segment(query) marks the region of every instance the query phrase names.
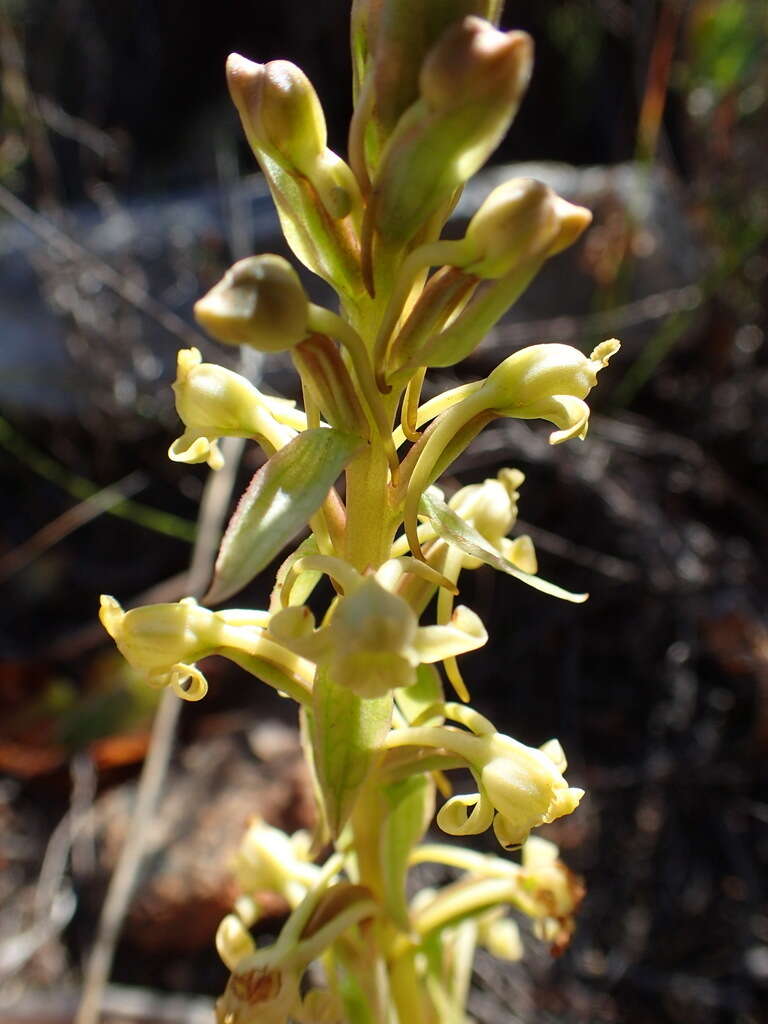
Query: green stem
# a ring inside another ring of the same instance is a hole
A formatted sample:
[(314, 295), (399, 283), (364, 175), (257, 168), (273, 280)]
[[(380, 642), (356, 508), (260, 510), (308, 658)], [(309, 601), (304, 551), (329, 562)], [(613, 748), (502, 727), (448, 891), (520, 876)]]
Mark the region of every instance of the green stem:
[(369, 568), (377, 569), (389, 557), (396, 526), (388, 501), (388, 464), (385, 452), (372, 444), (352, 460), (346, 471), (347, 488), (346, 493), (347, 518), (346, 531), (346, 558), (360, 573)]

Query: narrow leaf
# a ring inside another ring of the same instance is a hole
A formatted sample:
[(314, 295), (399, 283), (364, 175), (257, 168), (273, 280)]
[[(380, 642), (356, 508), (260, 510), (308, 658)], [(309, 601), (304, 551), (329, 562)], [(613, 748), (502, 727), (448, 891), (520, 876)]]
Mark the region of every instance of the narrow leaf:
[(434, 782), (425, 774), (418, 774), (383, 787), (382, 794), (386, 809), (381, 831), (380, 858), (386, 908), (389, 914), (403, 931), (409, 931), (410, 924), (406, 894), (406, 883), (409, 859), (412, 848), (422, 839), (434, 812)]
[(523, 572), (502, 556), (494, 548), (490, 546), (483, 536), (439, 498), (439, 492), (434, 488), (430, 488), (421, 496), (419, 512), (426, 518), (439, 537), (457, 546), (464, 552), (540, 591), (554, 597), (574, 603), (582, 603), (587, 600), (589, 594), (579, 594), (570, 592), (535, 575)]
[(393, 702), (391, 694), (371, 699), (362, 698), (334, 682), (318, 670), (313, 691), (313, 711), (311, 722), (316, 777), (323, 794), (323, 802), (332, 834), (337, 838), (352, 811), (359, 791), (366, 779), (373, 761), (390, 726)]
[(304, 431), (276, 453), (257, 471), (243, 495), (223, 537), (216, 563), (213, 583), (204, 601), (209, 604), (219, 603), (243, 588), (289, 543), (320, 506), (345, 465), (362, 444), (361, 439), (334, 429), (318, 428)]
[(329, 843), (331, 838), (327, 820), (327, 814), (323, 794), (317, 776), (313, 753), (314, 717), (310, 706), (301, 706), (299, 714), (300, 738), (301, 747), (309, 773), (311, 785), (315, 800), (317, 811), (317, 819), (313, 832), (310, 850), (310, 855), (313, 859), (319, 856), (325, 846)]

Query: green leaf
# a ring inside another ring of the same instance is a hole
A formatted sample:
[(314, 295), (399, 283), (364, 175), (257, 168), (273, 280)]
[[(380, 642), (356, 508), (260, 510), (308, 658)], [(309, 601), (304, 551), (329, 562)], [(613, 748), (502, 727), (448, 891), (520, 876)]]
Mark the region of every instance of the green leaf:
[(318, 509), (346, 464), (363, 443), (360, 438), (331, 428), (318, 428), (304, 431), (276, 453), (257, 471), (243, 495), (223, 537), (216, 563), (213, 582), (203, 602), (210, 604), (222, 602), (248, 584), (300, 530)]
[(360, 788), (366, 780), (374, 758), (378, 753), (390, 726), (393, 702), (391, 694), (372, 699), (359, 697), (348, 689), (335, 683), (324, 673), (318, 670), (313, 690), (313, 712), (311, 723), (316, 777), (321, 789), (329, 827), (334, 837), (338, 837), (352, 811)]
[(319, 857), (324, 847), (328, 845), (331, 839), (323, 793), (318, 780), (314, 759), (313, 746), (313, 737), (315, 732), (314, 717), (311, 707), (305, 705), (300, 707), (299, 715), (300, 737), (301, 747), (309, 773), (312, 790), (315, 800), (317, 812), (317, 819), (313, 832), (310, 850), (310, 855), (313, 859)]
[(548, 595), (574, 603), (582, 603), (587, 600), (589, 594), (579, 594), (570, 592), (535, 575), (526, 573), (516, 567), (491, 547), (482, 535), (441, 500), (439, 490), (431, 487), (421, 496), (419, 513), (426, 517), (438, 536), (460, 548), (464, 552)]
[(445, 698), (444, 689), (440, 675), (436, 668), (433, 664), (420, 664), (417, 669), (417, 681), (409, 686), (395, 689), (395, 697), (399, 708), (409, 723), (413, 722), (425, 711), (434, 705), (444, 702)]
[(382, 794), (386, 810), (381, 832), (380, 849), (380, 859), (386, 907), (391, 916), (403, 931), (410, 931), (410, 921), (406, 896), (406, 880), (410, 853), (414, 845), (421, 840), (431, 820), (434, 809), (434, 784), (427, 774), (418, 774), (383, 787)]

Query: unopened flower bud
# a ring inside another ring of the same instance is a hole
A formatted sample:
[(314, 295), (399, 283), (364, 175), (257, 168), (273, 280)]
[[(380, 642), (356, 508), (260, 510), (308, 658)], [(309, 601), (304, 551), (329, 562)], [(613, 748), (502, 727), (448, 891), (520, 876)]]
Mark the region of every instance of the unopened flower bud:
[(195, 317), (203, 328), (217, 340), (229, 344), (246, 344), (265, 352), (278, 352), (290, 349), (306, 337), (309, 302), (296, 272), (285, 259), (278, 255), (267, 254), (245, 258), (237, 262), (211, 290), (194, 305)]
[(586, 209), (569, 203), (544, 184), (533, 179), (519, 178), (505, 183), (492, 191), (470, 222), (464, 240), (458, 244), (464, 251), (462, 261), (454, 264), (466, 272), (482, 278), (498, 278), (525, 268), (537, 269), (543, 260), (569, 246), (590, 223), (592, 214)]
[(592, 214), (588, 209), (569, 202), (562, 197), (556, 196), (555, 204), (559, 226), (559, 232), (547, 253), (548, 257), (556, 255), (576, 242), (581, 235), (592, 222)]
[(233, 53), (227, 60), (227, 74), (230, 93), (240, 115), (251, 146), (256, 152), (273, 160), (286, 171), (304, 176), (318, 191), (332, 216), (342, 218), (349, 213), (358, 189), (350, 170), (343, 161), (327, 149), (326, 123), (320, 102), (310, 81), (301, 69), (289, 61), (277, 60), (261, 65)]
[(487, 104), (490, 100), (499, 111), (508, 105), (518, 103), (528, 84), (532, 67), (533, 44), (530, 36), (522, 31), (503, 32), (496, 29), (488, 22), (475, 16), (467, 16), (446, 31), (426, 57), (420, 75), (421, 96), (432, 109), (453, 111), (460, 104)]
[(401, 117), (387, 144), (373, 187), (373, 202), (367, 214), (382, 238), (398, 245), (412, 238), (422, 225), (482, 166), (501, 140), (515, 114), (529, 78), (532, 61), (531, 38), (522, 32), (501, 33), (485, 20), (470, 16), (449, 28), (427, 55), (420, 78), (421, 96)]
[(354, 86), (356, 105), (350, 135), (350, 156), (362, 180), (375, 172), (382, 149), (401, 116), (419, 97), (419, 76), (427, 53), (449, 27), (469, 15), (475, 15), (497, 24), (501, 12), (502, 0), (367, 0), (353, 0), (351, 30)]
[(324, 152), (327, 140), (325, 118), (317, 95), (310, 81), (300, 68), (286, 60), (275, 60), (263, 65), (251, 61), (237, 54), (231, 54), (227, 62), (227, 74), (230, 91), (234, 102), (244, 119), (248, 121), (254, 140), (265, 151), (286, 160), (305, 173)]

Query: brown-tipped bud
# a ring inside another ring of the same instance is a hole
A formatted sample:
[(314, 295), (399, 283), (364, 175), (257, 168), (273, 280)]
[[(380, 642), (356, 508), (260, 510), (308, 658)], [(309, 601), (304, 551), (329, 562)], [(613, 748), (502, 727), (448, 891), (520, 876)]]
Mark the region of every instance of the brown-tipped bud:
[(532, 42), (525, 32), (502, 33), (480, 18), (468, 17), (449, 28), (427, 55), (420, 78), (421, 98), (403, 114), (382, 155), (369, 214), (379, 235), (392, 244), (407, 242), (429, 220), (483, 164), (498, 145), (514, 117), (528, 81), (532, 65)]
[(523, 31), (501, 32), (482, 19), (470, 16), (449, 28), (429, 53), (423, 65), (420, 77), (421, 95), (431, 109), (438, 110), (450, 110), (461, 104), (491, 100), (500, 107), (519, 103), (530, 78), (533, 59), (533, 45), (531, 37)]
[(533, 179), (519, 178), (505, 183), (492, 191), (470, 222), (464, 241), (465, 261), (460, 264), (463, 271), (485, 278), (498, 278), (526, 265), (538, 265), (544, 259), (561, 251), (574, 242), (591, 221), (590, 212), (563, 199), (547, 186)]
[[(352, 0), (351, 38), (356, 108), (350, 139), (351, 156), (356, 155), (365, 162), (368, 176), (374, 174), (383, 148), (401, 116), (419, 97), (419, 75), (427, 53), (449, 26), (469, 15), (475, 15), (494, 23), (499, 21), (503, 0)], [(359, 149), (364, 146), (365, 158)]]
[(307, 336), (308, 300), (297, 274), (285, 259), (277, 255), (265, 254), (244, 259), (235, 264), (224, 276), (194, 307), (195, 317), (202, 327), (216, 340), (229, 344), (246, 344), (265, 352), (278, 352), (292, 348)]
[(237, 54), (231, 54), (227, 62), (227, 75), (230, 93), (246, 127), (251, 145), (286, 163), (308, 175), (326, 150), (326, 125), (321, 105), (312, 84), (300, 68), (288, 61), (278, 60), (262, 65), (251, 61)]

